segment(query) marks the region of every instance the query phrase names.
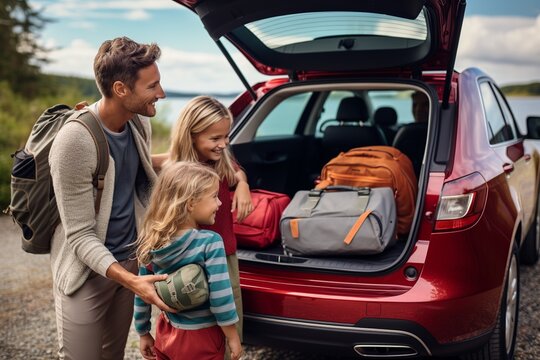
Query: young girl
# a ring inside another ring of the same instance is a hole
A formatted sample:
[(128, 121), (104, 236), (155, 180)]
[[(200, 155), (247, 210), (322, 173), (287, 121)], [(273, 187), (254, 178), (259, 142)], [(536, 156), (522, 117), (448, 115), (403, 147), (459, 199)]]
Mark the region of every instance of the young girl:
[[(153, 160), (166, 158), (164, 166), (179, 161), (191, 161), (200, 162), (214, 169), (220, 177), (219, 198), (222, 204), (216, 215), (216, 220), (214, 226), (205, 226), (204, 228), (215, 231), (222, 236), (227, 257), (227, 263), (237, 311), (239, 315), (239, 320), (237, 327), (240, 338), (242, 339), (242, 303), (239, 280), (238, 261), (236, 256), (237, 244), (233, 229), (233, 223), (232, 212), (237, 209), (237, 219), (240, 223), (252, 210), (251, 196), (246, 174), (240, 168), (236, 162), (229, 148), (229, 135), (232, 125), (232, 115), (228, 109), (216, 99), (206, 96), (199, 96), (188, 102), (179, 117), (172, 132), (170, 149), (168, 154), (157, 155)], [(231, 186), (236, 186), (232, 201), (229, 194)], [(154, 162), (154, 166), (159, 168), (159, 162)]]
[(192, 263), (199, 263), (203, 266), (208, 277), (209, 293), (209, 301), (196, 308), (176, 313), (161, 313), (157, 320), (155, 341), (150, 333), (151, 305), (146, 304), (140, 297), (135, 297), (135, 327), (140, 337), (140, 352), (145, 359), (193, 359), (216, 360), (224, 358), (226, 341), (229, 347), (231, 359), (239, 359), (242, 353), (241, 343), (235, 325), (238, 320), (228, 274), (223, 243), (220, 235), (212, 231), (200, 229), (200, 225), (213, 225), (216, 219), (216, 214), (221, 204), (218, 198), (219, 176), (207, 166), (192, 162), (177, 162), (163, 169), (156, 183), (137, 243), (137, 257), (140, 264), (139, 274), (170, 274), (182, 266)]

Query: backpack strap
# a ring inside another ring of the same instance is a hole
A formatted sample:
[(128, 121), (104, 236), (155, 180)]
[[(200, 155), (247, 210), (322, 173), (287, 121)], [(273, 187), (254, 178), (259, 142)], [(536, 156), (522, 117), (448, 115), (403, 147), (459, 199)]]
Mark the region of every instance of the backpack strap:
[(93, 175), (93, 185), (97, 190), (95, 204), (95, 213), (98, 214), (100, 207), (101, 199), (105, 181), (105, 177), (109, 164), (109, 149), (107, 140), (104, 132), (97, 118), (89, 108), (88, 111), (82, 111), (78, 117), (72, 119), (72, 121), (77, 121), (88, 129), (96, 145), (98, 157), (96, 172)]

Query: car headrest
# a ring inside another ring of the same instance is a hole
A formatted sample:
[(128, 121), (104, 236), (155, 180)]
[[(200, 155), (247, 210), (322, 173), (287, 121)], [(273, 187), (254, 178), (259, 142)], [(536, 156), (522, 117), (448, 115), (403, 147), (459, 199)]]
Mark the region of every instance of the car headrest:
[(380, 125), (378, 126), (386, 127), (395, 125), (397, 122), (397, 113), (395, 109), (391, 107), (380, 107), (375, 111), (374, 116), (374, 120), (375, 124)]
[(412, 163), (416, 174), (418, 176), (420, 172), (427, 137), (428, 123), (425, 122), (421, 123), (412, 123), (401, 126), (396, 134), (392, 145), (403, 153), (408, 156)]
[(368, 120), (369, 116), (367, 106), (365, 102), (362, 98), (356, 97), (349, 97), (341, 100), (338, 108), (336, 120), (341, 121), (349, 121), (364, 122)]

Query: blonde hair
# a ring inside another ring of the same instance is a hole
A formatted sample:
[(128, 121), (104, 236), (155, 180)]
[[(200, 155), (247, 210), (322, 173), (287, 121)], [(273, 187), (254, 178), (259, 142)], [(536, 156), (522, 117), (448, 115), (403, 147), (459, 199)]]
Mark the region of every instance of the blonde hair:
[[(170, 164), (177, 161), (191, 161), (200, 162), (197, 152), (194, 146), (194, 136), (204, 131), (211, 126), (226, 118), (232, 123), (233, 117), (228, 108), (212, 97), (206, 96), (198, 96), (188, 102), (180, 114), (171, 134), (171, 145), (169, 151), (169, 158), (164, 165), (165, 167)], [(221, 158), (212, 165), (221, 179), (226, 179), (230, 186), (236, 184), (235, 173), (235, 162), (234, 157), (228, 146), (223, 150)]]
[(182, 161), (171, 164), (163, 169), (160, 173), (151, 194), (149, 206), (144, 218), (142, 227), (136, 243), (137, 247), (136, 254), (137, 258), (141, 264), (147, 264), (151, 261), (150, 251), (165, 247), (187, 221), (189, 217), (188, 204), (190, 200), (197, 201), (210, 189), (219, 182), (219, 176), (209, 167), (199, 163)]

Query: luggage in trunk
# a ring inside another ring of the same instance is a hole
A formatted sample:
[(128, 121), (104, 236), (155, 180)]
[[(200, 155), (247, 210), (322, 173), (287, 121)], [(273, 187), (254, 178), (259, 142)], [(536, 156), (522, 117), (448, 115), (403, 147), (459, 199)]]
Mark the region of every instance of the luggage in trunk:
[(382, 188), (356, 188), (341, 186), (335, 186), (323, 190), (299, 191), (294, 197), (283, 213), (280, 223), (284, 253), (294, 255), (319, 256), (354, 256), (380, 253), (396, 242), (396, 210), (393, 189), (388, 187)]
[(257, 189), (251, 190), (251, 195), (253, 206), (253, 211), (240, 223), (238, 223), (236, 213), (233, 216), (233, 228), (239, 246), (247, 248), (261, 249), (269, 246), (280, 238), (279, 223), (282, 213), (290, 201), (290, 198), (284, 194)]
[(315, 187), (321, 189), (331, 185), (342, 185), (358, 187), (389, 187), (393, 189), (396, 200), (397, 222), (397, 233), (403, 235), (409, 232), (414, 214), (417, 191), (417, 181), (411, 161), (408, 157), (395, 148), (388, 146), (372, 146), (355, 148), (341, 154), (329, 161), (323, 168), (321, 174), (321, 182)]

